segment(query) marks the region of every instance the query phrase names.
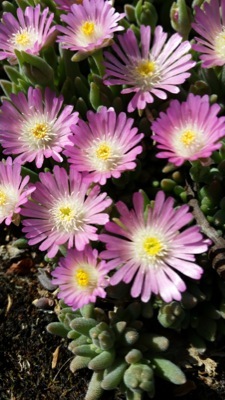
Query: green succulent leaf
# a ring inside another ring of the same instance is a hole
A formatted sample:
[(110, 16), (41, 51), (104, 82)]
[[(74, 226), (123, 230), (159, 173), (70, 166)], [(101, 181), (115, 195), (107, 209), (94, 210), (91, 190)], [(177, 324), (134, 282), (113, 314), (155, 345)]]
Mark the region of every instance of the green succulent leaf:
[(184, 374), (180, 368), (172, 362), (169, 360), (162, 358), (152, 358), (152, 364), (154, 365), (155, 369), (155, 373), (162, 378), (167, 380), (173, 383), (173, 384), (180, 385), (185, 383), (186, 382), (186, 378)]

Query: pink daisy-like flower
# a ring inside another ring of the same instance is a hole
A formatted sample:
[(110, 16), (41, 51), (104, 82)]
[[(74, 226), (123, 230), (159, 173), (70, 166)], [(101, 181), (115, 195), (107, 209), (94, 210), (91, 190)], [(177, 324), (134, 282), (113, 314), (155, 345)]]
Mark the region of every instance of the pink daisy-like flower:
[(192, 161), (207, 158), (216, 150), (220, 148), (222, 144), (218, 141), (225, 136), (225, 117), (216, 117), (221, 108), (216, 104), (210, 105), (209, 96), (206, 95), (202, 97), (189, 94), (186, 102), (181, 103), (177, 100), (171, 101), (170, 105), (166, 112), (161, 112), (158, 119), (152, 123), (153, 139), (157, 143), (157, 148), (161, 150), (157, 155), (158, 158), (167, 158), (172, 163), (179, 166), (187, 160)]
[(45, 46), (49, 45), (54, 38), (56, 33), (55, 30), (55, 26), (51, 26), (54, 16), (53, 12), (48, 16), (49, 9), (45, 8), (42, 12), (39, 4), (35, 7), (26, 7), (25, 12), (20, 8), (17, 9), (17, 18), (9, 12), (3, 13), (2, 20), (0, 24), (0, 61), (7, 58), (11, 64), (15, 64), (17, 61), (15, 54), (15, 50), (24, 51), (31, 54), (38, 55), (41, 49)]
[(79, 53), (91, 53), (100, 48), (107, 46), (115, 31), (119, 31), (125, 29), (121, 26), (118, 26), (118, 21), (123, 18), (125, 14), (117, 13), (109, 1), (101, 0), (83, 0), (83, 3), (79, 5), (77, 4), (72, 5), (69, 13), (61, 15), (61, 20), (67, 24), (66, 28), (61, 25), (57, 26), (58, 31), (62, 32), (63, 36), (58, 36), (58, 41), (62, 43), (62, 47), (70, 50), (79, 51)]
[(78, 112), (72, 112), (73, 106), (66, 106), (62, 110), (63, 102), (63, 96), (58, 97), (47, 87), (43, 96), (40, 89), (29, 87), (27, 98), (22, 92), (17, 95), (11, 94), (11, 101), (5, 100), (1, 108), (0, 121), (0, 143), (4, 149), (3, 154), (19, 155), (15, 159), (21, 164), (35, 160), (38, 168), (42, 166), (45, 158), (52, 157), (56, 162), (61, 162), (62, 158), (60, 154), (65, 145), (71, 143), (68, 137), (71, 135), (70, 125), (78, 123)]
[(125, 85), (130, 86), (121, 90), (121, 93), (135, 93), (128, 106), (128, 111), (131, 112), (136, 109), (144, 109), (147, 103), (152, 103), (154, 99), (153, 95), (161, 99), (167, 99), (167, 92), (176, 93), (180, 91), (178, 85), (182, 84), (190, 75), (188, 71), (196, 64), (191, 59), (191, 54), (187, 54), (191, 47), (190, 43), (187, 41), (182, 42), (182, 37), (177, 33), (173, 34), (166, 43), (168, 34), (164, 32), (160, 25), (155, 28), (153, 44), (150, 51), (151, 33), (151, 28), (148, 26), (141, 26), (140, 30), (141, 38), (141, 51), (136, 37), (132, 29), (128, 29), (125, 34), (118, 37), (119, 44), (114, 44), (112, 48), (117, 56), (107, 51), (104, 53), (106, 60), (104, 64), (106, 67), (106, 74), (103, 81), (107, 85)]
[(43, 251), (48, 250), (48, 257), (55, 257), (60, 245), (67, 244), (69, 248), (74, 247), (81, 251), (90, 240), (97, 241), (98, 237), (96, 225), (104, 225), (109, 219), (108, 213), (101, 213), (113, 202), (108, 198), (106, 193), (101, 193), (98, 184), (90, 190), (88, 183), (83, 180), (82, 175), (76, 172), (74, 167), (71, 167), (68, 175), (65, 169), (55, 166), (53, 170), (53, 174), (49, 172), (39, 174), (40, 182), (36, 182), (36, 189), (31, 200), (27, 202), (20, 213), (27, 218), (23, 220), (24, 229), (29, 245), (33, 245), (42, 242), (39, 248)]
[(55, 0), (55, 2), (59, 7), (61, 9), (65, 11), (70, 11), (71, 6), (74, 4), (82, 4), (83, 2), (83, 0)]
[(225, 63), (225, 0), (211, 0), (210, 3), (204, 1), (203, 8), (196, 7), (195, 10), (196, 12), (194, 21), (192, 24), (192, 26), (195, 30), (201, 37), (194, 37), (197, 43), (192, 45), (193, 49), (200, 53), (201, 53), (200, 58), (203, 61), (202, 66), (204, 68), (210, 68), (216, 66), (223, 66)]
[(53, 278), (52, 283), (59, 286), (58, 298), (61, 299), (74, 310), (76, 310), (89, 303), (94, 303), (97, 297), (106, 298), (106, 293), (104, 289), (108, 284), (106, 277), (107, 275), (107, 271), (105, 261), (98, 261), (98, 252), (87, 245), (83, 251), (78, 251), (74, 249), (68, 250), (66, 257), (60, 259), (59, 264), (52, 273)]
[(75, 168), (81, 172), (90, 172), (87, 176), (90, 182), (98, 182), (103, 185), (105, 184), (107, 179), (111, 177), (119, 178), (124, 170), (130, 170), (136, 167), (135, 159), (142, 150), (142, 146), (136, 146), (144, 136), (143, 134), (137, 134), (138, 129), (132, 127), (134, 120), (126, 117), (126, 113), (121, 113), (117, 116), (113, 108), (102, 107), (97, 113), (90, 111), (87, 114), (88, 123), (80, 119), (77, 125), (71, 128), (74, 134), (70, 139), (74, 143), (74, 147), (66, 146), (65, 155), (69, 157), (68, 161), (77, 167)]
[(18, 216), (21, 210), (21, 206), (27, 202), (30, 195), (35, 189), (35, 186), (30, 185), (29, 188), (27, 185), (29, 181), (29, 177), (22, 178), (21, 173), (21, 167), (18, 163), (11, 161), (13, 160), (9, 157), (4, 161), (0, 161), (0, 224), (5, 220), (6, 225), (10, 225), (12, 222), (19, 223)]
[(111, 234), (100, 234), (100, 240), (106, 243), (106, 250), (99, 255), (104, 259), (109, 260), (108, 265), (109, 270), (114, 269), (118, 269), (110, 280), (110, 284), (114, 285), (122, 281), (129, 283), (134, 279), (132, 286), (131, 293), (133, 297), (141, 296), (142, 302), (147, 302), (150, 298), (152, 293), (159, 295), (164, 301), (169, 302), (174, 299), (179, 301), (181, 298), (181, 293), (186, 289), (186, 285), (177, 272), (177, 271), (193, 279), (200, 279), (202, 272), (202, 268), (195, 263), (195, 258), (194, 254), (202, 253), (207, 250), (207, 245), (199, 231), (199, 226), (193, 226), (179, 231), (194, 218), (188, 210), (190, 209), (185, 204), (178, 209), (173, 209), (174, 199), (170, 197), (166, 199), (164, 192), (160, 191), (156, 196), (153, 208), (150, 207), (144, 210), (144, 200), (141, 193), (135, 193), (133, 197), (134, 210), (129, 210), (123, 202), (117, 202), (117, 209), (121, 215), (118, 224), (112, 222), (106, 223), (106, 230)]

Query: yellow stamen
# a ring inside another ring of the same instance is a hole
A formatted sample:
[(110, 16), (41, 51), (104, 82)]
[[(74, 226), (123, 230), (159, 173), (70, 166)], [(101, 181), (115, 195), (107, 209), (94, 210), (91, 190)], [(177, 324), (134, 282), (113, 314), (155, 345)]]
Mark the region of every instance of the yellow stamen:
[(48, 125), (45, 123), (37, 123), (32, 129), (31, 131), (34, 136), (38, 139), (42, 139), (47, 135), (48, 131)]
[(82, 24), (81, 29), (82, 33), (86, 35), (87, 36), (91, 36), (94, 32), (95, 28), (95, 24), (93, 22), (87, 21)]
[(18, 45), (27, 46), (30, 44), (31, 39), (29, 33), (25, 31), (25, 32), (15, 34), (15, 39), (14, 39), (16, 44)]
[(162, 249), (163, 247), (159, 240), (157, 238), (153, 237), (148, 237), (144, 240), (143, 244), (143, 248), (146, 253), (150, 256), (154, 256), (158, 254)]
[(0, 206), (4, 206), (6, 203), (7, 197), (4, 191), (2, 190), (0, 190)]
[(76, 273), (75, 278), (79, 286), (85, 287), (88, 286), (89, 282), (89, 275), (86, 271), (81, 268), (76, 271)]
[(64, 206), (66, 207), (60, 207), (59, 210), (60, 215), (59, 218), (63, 221), (71, 221), (72, 218), (73, 220), (74, 214), (73, 210), (68, 206)]
[(185, 130), (187, 131), (183, 132), (180, 138), (181, 142), (187, 147), (193, 143), (196, 137), (196, 136), (194, 132), (190, 130)]
[(154, 73), (156, 68), (155, 67), (155, 63), (152, 61), (141, 61), (139, 65), (136, 68), (137, 71), (140, 75), (145, 77), (150, 76)]
[(111, 149), (109, 145), (105, 143), (101, 143), (103, 144), (100, 144), (96, 151), (96, 155), (98, 159), (104, 160), (108, 160), (111, 154)]

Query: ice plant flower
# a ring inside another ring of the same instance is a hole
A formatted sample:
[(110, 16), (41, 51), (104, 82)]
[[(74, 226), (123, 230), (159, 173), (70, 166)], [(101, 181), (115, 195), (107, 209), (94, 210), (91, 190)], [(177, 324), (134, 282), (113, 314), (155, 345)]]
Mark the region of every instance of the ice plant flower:
[(156, 143), (157, 147), (160, 151), (156, 156), (159, 158), (168, 158), (168, 160), (178, 166), (182, 165), (186, 160), (191, 161), (209, 158), (213, 151), (220, 148), (222, 144), (219, 140), (225, 136), (225, 117), (216, 117), (221, 107), (217, 104), (210, 105), (209, 96), (205, 95), (202, 97), (190, 94), (185, 102), (181, 103), (177, 100), (171, 101), (170, 105), (166, 112), (161, 112), (158, 119), (153, 122), (151, 127), (154, 133), (153, 139)]
[(58, 31), (62, 32), (63, 36), (58, 36), (58, 41), (62, 43), (62, 47), (68, 49), (82, 53), (92, 53), (98, 49), (107, 46), (112, 38), (115, 31), (119, 31), (124, 29), (123, 27), (118, 25), (118, 21), (123, 18), (125, 14), (117, 13), (109, 1), (101, 0), (83, 0), (82, 4), (76, 4), (72, 5), (68, 14), (61, 15), (61, 20), (65, 22), (66, 26), (61, 25), (57, 26)]
[(48, 7), (41, 11), (40, 3), (35, 7), (26, 7), (25, 12), (20, 8), (17, 9), (17, 18), (9, 12), (3, 13), (2, 20), (0, 24), (0, 60), (7, 59), (11, 64), (15, 64), (17, 62), (17, 58), (15, 54), (15, 50), (22, 51), (35, 55), (38, 55), (43, 47), (49, 45), (55, 37), (55, 26), (51, 26), (54, 16), (53, 12), (50, 15)]
[(113, 108), (108, 109), (103, 107), (96, 113), (89, 111), (87, 115), (88, 122), (84, 122), (83, 120), (79, 120), (78, 124), (71, 128), (74, 134), (71, 138), (74, 146), (66, 146), (65, 155), (69, 157), (68, 161), (74, 165), (79, 172), (89, 172), (86, 178), (93, 182), (98, 182), (103, 185), (105, 184), (107, 179), (111, 177), (119, 178), (123, 171), (134, 169), (136, 165), (135, 160), (137, 156), (142, 150), (142, 146), (136, 146), (144, 136), (143, 134), (137, 134), (138, 128), (132, 128), (134, 120), (126, 117), (126, 114), (122, 112), (117, 116)]
[(16, 160), (22, 164), (29, 162), (35, 161), (38, 168), (42, 166), (45, 158), (51, 157), (58, 162), (62, 162), (62, 157), (60, 154), (65, 145), (71, 143), (68, 137), (71, 133), (70, 126), (77, 123), (78, 119), (78, 112), (73, 112), (73, 107), (68, 105), (63, 108), (63, 96), (56, 97), (55, 93), (47, 87), (43, 96), (40, 89), (30, 87), (28, 91), (27, 97), (21, 92), (17, 95), (11, 94), (11, 101), (4, 100), (1, 108), (0, 121), (0, 143), (4, 149), (3, 154), (17, 155)]
[(55, 0), (55, 2), (59, 7), (61, 9), (68, 12), (69, 10), (70, 12), (70, 9), (71, 5), (76, 4), (82, 4), (83, 2), (83, 0)]
[(192, 46), (197, 52), (201, 53), (200, 58), (203, 62), (202, 63), (202, 68), (210, 68), (216, 66), (223, 66), (225, 63), (225, 0), (211, 0), (210, 3), (204, 1), (203, 8), (197, 7), (196, 6), (195, 11), (196, 11), (194, 21), (192, 24), (192, 26), (196, 32), (201, 36), (199, 37), (194, 37), (197, 43)]
[(95, 302), (97, 297), (106, 298), (106, 293), (104, 289), (108, 284), (106, 277), (107, 273), (105, 261), (98, 261), (98, 252), (87, 245), (83, 251), (78, 251), (74, 249), (69, 249), (65, 257), (60, 259), (57, 267), (51, 273), (53, 277), (52, 283), (59, 286), (58, 298), (64, 300), (65, 304), (69, 305), (74, 310), (76, 310), (87, 304)]
[(60, 246), (66, 244), (69, 248), (74, 247), (79, 251), (83, 250), (86, 244), (91, 240), (95, 241), (98, 240), (97, 228), (95, 225), (103, 225), (107, 222), (109, 218), (108, 214), (103, 212), (111, 203), (111, 199), (107, 198), (107, 193), (99, 193), (101, 188), (97, 185), (90, 190), (88, 183), (83, 180), (82, 175), (76, 172), (74, 167), (71, 167), (68, 175), (65, 169), (55, 165), (53, 173), (47, 172), (42, 172), (39, 174), (40, 182), (36, 182), (36, 189), (31, 200), (27, 202), (20, 213), (27, 218), (23, 220), (24, 229), (29, 245), (33, 245), (42, 242), (39, 248), (42, 251), (48, 250), (48, 255), (50, 258), (55, 256)]
[(28, 187), (29, 175), (22, 179), (21, 172), (21, 167), (19, 163), (13, 162), (9, 156), (5, 161), (0, 161), (0, 224), (5, 220), (5, 224), (9, 226), (12, 222), (19, 223), (18, 217), (21, 210), (21, 206), (27, 202), (30, 195), (35, 190), (35, 186), (33, 184)]
[(106, 73), (104, 79), (105, 85), (128, 85), (121, 92), (122, 94), (129, 93), (135, 93), (128, 105), (128, 112), (132, 112), (136, 109), (144, 109), (147, 103), (152, 103), (155, 96), (161, 99), (167, 99), (167, 92), (176, 93), (180, 91), (178, 85), (182, 84), (190, 75), (188, 71), (196, 64), (191, 59), (191, 54), (187, 54), (191, 47), (190, 43), (187, 41), (182, 42), (182, 37), (177, 33), (173, 34), (166, 43), (168, 34), (164, 32), (160, 25), (155, 28), (153, 44), (150, 50), (151, 34), (151, 27), (142, 25), (140, 29), (141, 41), (141, 51), (136, 37), (132, 29), (128, 29), (125, 34), (118, 36), (119, 45), (115, 43), (112, 47), (115, 55), (107, 51), (104, 53), (105, 59)]
[(153, 208), (150, 207), (144, 210), (144, 199), (142, 194), (138, 192), (133, 194), (133, 201), (134, 209), (129, 210), (125, 204), (121, 201), (117, 203), (117, 209), (121, 215), (119, 219), (118, 223), (112, 222), (107, 223), (105, 228), (109, 233), (100, 234), (100, 240), (106, 244), (106, 249), (100, 255), (102, 259), (109, 260), (108, 265), (109, 270), (116, 269), (116, 271), (109, 281), (111, 285), (117, 284), (121, 281), (128, 283), (133, 280), (131, 294), (134, 298), (141, 296), (142, 302), (147, 302), (150, 298), (152, 293), (159, 295), (165, 302), (169, 302), (174, 299), (179, 301), (181, 298), (181, 293), (186, 289), (186, 285), (177, 272), (179, 272), (193, 279), (199, 279), (203, 272), (202, 268), (195, 263), (195, 258), (194, 254), (202, 253), (207, 250), (207, 245), (204, 241), (198, 226), (192, 226), (184, 229), (185, 225), (189, 223), (193, 218), (187, 205), (183, 205), (177, 209), (173, 209), (174, 199), (170, 197), (166, 199), (163, 191), (159, 191), (156, 196)]

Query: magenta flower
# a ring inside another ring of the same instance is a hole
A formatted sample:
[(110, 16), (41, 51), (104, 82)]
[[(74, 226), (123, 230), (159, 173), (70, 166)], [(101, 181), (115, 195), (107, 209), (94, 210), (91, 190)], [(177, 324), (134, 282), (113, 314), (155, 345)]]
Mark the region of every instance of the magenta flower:
[(0, 161), (0, 224), (5, 220), (6, 225), (10, 225), (12, 221), (17, 225), (19, 221), (19, 214), (21, 210), (21, 206), (27, 202), (30, 195), (35, 189), (35, 186), (30, 185), (29, 188), (27, 185), (29, 181), (29, 177), (22, 178), (21, 173), (21, 166), (17, 163), (12, 161), (12, 159), (8, 157), (5, 161)]
[(196, 12), (194, 22), (192, 26), (195, 30), (201, 37), (194, 37), (197, 43), (192, 46), (197, 52), (201, 53), (200, 58), (203, 61), (202, 66), (204, 68), (210, 68), (216, 66), (223, 66), (225, 62), (225, 0), (211, 0), (210, 3), (204, 2), (203, 6), (203, 10), (198, 7), (194, 8)]
[(191, 61), (191, 54), (187, 54), (191, 47), (190, 43), (187, 41), (182, 42), (182, 37), (177, 33), (173, 34), (166, 43), (167, 37), (167, 33), (163, 32), (162, 27), (158, 25), (155, 29), (153, 44), (150, 51), (151, 29), (149, 26), (141, 26), (140, 30), (141, 38), (141, 51), (135, 35), (132, 29), (128, 29), (125, 34), (118, 37), (119, 45), (115, 43), (112, 47), (115, 53), (115, 55), (107, 51), (104, 54), (106, 58), (105, 67), (106, 65), (106, 74), (103, 81), (107, 85), (126, 85), (129, 87), (123, 89), (120, 93), (135, 93), (128, 106), (128, 111), (131, 112), (136, 109), (144, 109), (147, 103), (152, 103), (155, 96), (161, 99), (167, 99), (167, 92), (176, 93), (180, 91), (178, 85), (182, 84), (190, 75), (188, 71), (195, 65), (195, 61)]
[(100, 193), (100, 186), (95, 186), (90, 191), (88, 183), (83, 180), (82, 176), (71, 166), (69, 176), (65, 169), (55, 166), (53, 170), (53, 174), (49, 172), (39, 174), (40, 182), (36, 182), (36, 189), (31, 200), (27, 202), (20, 213), (27, 218), (23, 220), (24, 229), (29, 245), (33, 245), (42, 242), (39, 248), (42, 251), (48, 250), (48, 257), (55, 257), (60, 245), (67, 244), (69, 248), (74, 247), (81, 251), (90, 240), (97, 241), (98, 237), (96, 225), (103, 225), (108, 221), (109, 217), (107, 213), (102, 213), (111, 203), (111, 199), (106, 198), (106, 193)]
[(106, 293), (104, 289), (108, 284), (106, 277), (107, 271), (104, 261), (98, 261), (98, 252), (87, 245), (83, 251), (78, 251), (74, 249), (68, 250), (66, 257), (60, 259), (59, 264), (52, 273), (53, 278), (52, 283), (59, 286), (58, 298), (61, 299), (74, 310), (76, 310), (89, 303), (95, 303), (97, 297), (106, 298)]
[(134, 120), (126, 117), (126, 113), (121, 113), (117, 116), (113, 108), (108, 109), (104, 106), (96, 113), (89, 111), (87, 114), (88, 123), (79, 120), (78, 125), (71, 128), (74, 134), (70, 139), (74, 143), (74, 147), (66, 146), (65, 155), (69, 157), (68, 161), (74, 165), (79, 172), (90, 172), (87, 176), (90, 182), (98, 182), (103, 186), (107, 179), (111, 177), (119, 178), (123, 171), (134, 169), (136, 166), (135, 159), (142, 150), (142, 146), (136, 146), (139, 141), (143, 138), (144, 134), (137, 134), (137, 128), (131, 128)]
[(67, 24), (66, 28), (61, 25), (57, 26), (58, 31), (62, 32), (63, 36), (58, 36), (58, 41), (62, 43), (62, 47), (68, 49), (75, 51), (79, 51), (79, 53), (91, 53), (100, 48), (107, 46), (112, 38), (115, 31), (119, 31), (125, 29), (121, 26), (118, 26), (118, 21), (123, 18), (125, 14), (117, 13), (109, 1), (101, 0), (83, 0), (83, 3), (79, 5), (77, 4), (72, 5), (69, 13), (61, 15), (61, 20)]
[(55, 0), (55, 2), (59, 7), (61, 9), (65, 11), (70, 11), (71, 5), (76, 4), (82, 4), (83, 2), (83, 0)]
[(0, 60), (7, 59), (11, 64), (15, 64), (17, 61), (15, 50), (24, 51), (31, 54), (38, 55), (41, 49), (51, 43), (55, 36), (55, 26), (51, 26), (54, 16), (53, 12), (48, 16), (49, 9), (45, 8), (42, 12), (39, 4), (35, 7), (26, 7), (25, 12), (20, 8), (17, 9), (17, 18), (9, 12), (3, 13), (2, 19), (2, 23), (0, 23)]
[(161, 112), (158, 119), (152, 123), (153, 139), (157, 143), (157, 148), (161, 150), (157, 155), (158, 158), (168, 158), (168, 160), (178, 166), (184, 163), (186, 160), (191, 161), (208, 158), (214, 151), (220, 148), (222, 144), (219, 140), (225, 136), (225, 117), (216, 117), (221, 108), (216, 104), (210, 105), (209, 96), (206, 95), (202, 97), (189, 94), (186, 102), (181, 103), (177, 100), (171, 101), (170, 105), (166, 112)]
[(106, 230), (110, 233), (100, 234), (100, 240), (106, 243), (106, 250), (99, 255), (104, 259), (109, 260), (108, 265), (109, 270), (113, 269), (117, 269), (110, 280), (110, 284), (114, 285), (122, 281), (128, 283), (133, 280), (131, 295), (135, 297), (141, 296), (142, 302), (147, 302), (150, 298), (152, 293), (159, 295), (164, 301), (169, 302), (174, 299), (179, 301), (181, 298), (181, 294), (186, 288), (185, 284), (178, 274), (177, 271), (193, 279), (200, 279), (202, 272), (202, 268), (195, 263), (195, 254), (204, 253), (207, 249), (207, 245), (199, 231), (199, 226), (194, 226), (183, 229), (185, 225), (191, 221), (193, 217), (189, 210), (188, 206), (184, 205), (177, 209), (173, 208), (174, 200), (170, 197), (166, 199), (164, 194), (161, 190), (156, 196), (154, 206), (144, 209), (144, 200), (141, 193), (135, 193), (133, 197), (134, 210), (129, 210), (123, 202), (117, 202), (117, 209), (121, 215), (118, 224), (114, 222), (110, 222), (106, 224)]
[(70, 125), (78, 123), (78, 112), (72, 113), (73, 106), (66, 106), (62, 110), (63, 102), (63, 96), (57, 97), (50, 89), (46, 88), (44, 97), (40, 89), (29, 87), (27, 98), (22, 92), (17, 95), (11, 94), (11, 102), (6, 100), (2, 104), (0, 118), (0, 143), (4, 149), (3, 153), (17, 155), (16, 160), (21, 164), (35, 160), (38, 168), (42, 166), (44, 159), (51, 157), (58, 162), (62, 162), (62, 157), (60, 154), (65, 145), (71, 143), (68, 137), (71, 135)]

